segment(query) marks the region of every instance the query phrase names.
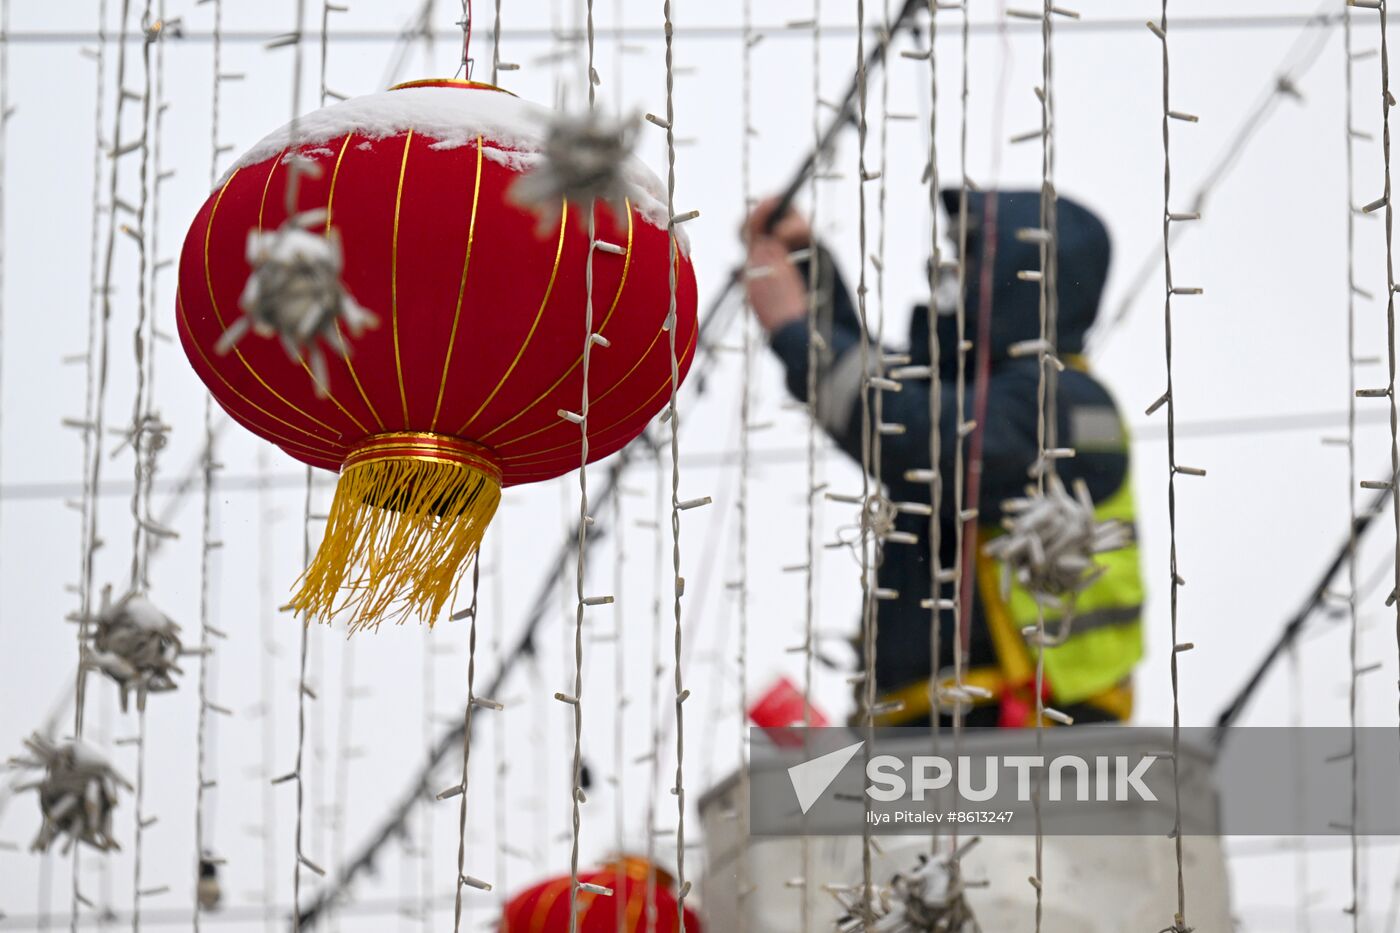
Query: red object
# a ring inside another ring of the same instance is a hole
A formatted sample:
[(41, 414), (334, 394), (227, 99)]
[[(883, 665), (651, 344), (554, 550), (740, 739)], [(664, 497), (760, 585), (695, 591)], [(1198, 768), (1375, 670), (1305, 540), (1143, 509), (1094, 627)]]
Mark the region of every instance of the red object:
[[(408, 430), (450, 435), (480, 444), (499, 465), (502, 487), (553, 478), (580, 466), (580, 430), (556, 412), (580, 408), (588, 243), (587, 206), (569, 204), (565, 222), (538, 236), (536, 215), (509, 202), (506, 191), (521, 173), (490, 158), (490, 138), (451, 148), (435, 148), (432, 136), (407, 131), (384, 139), (352, 133), (299, 149), (321, 172), (300, 180), (297, 210), (325, 209), (344, 246), (344, 284), (357, 301), (380, 317), (380, 326), (352, 339), (348, 359), (328, 350), (329, 396), (318, 395), (309, 371), (274, 339), (247, 337), (225, 356), (213, 349), (226, 329), (242, 315), (238, 300), (251, 271), (245, 255), (249, 231), (275, 229), (285, 221), (286, 152), (238, 169), (208, 199), (190, 226), (181, 259), (177, 306), (178, 332), (191, 363), (224, 410), (241, 425), (304, 462), (334, 472), (367, 437)], [(594, 329), (610, 342), (590, 355), (590, 461), (605, 457), (635, 438), (669, 400), (672, 385), (669, 339), (663, 325), (669, 310), (668, 233), (642, 217), (636, 207), (623, 218), (601, 203), (596, 206), (597, 238), (628, 249), (626, 256), (598, 252), (594, 260)], [(697, 335), (695, 278), (688, 255), (678, 261), (676, 354), (682, 379), (693, 357)], [(432, 82), (435, 94), (505, 94), (465, 82)]]
[[(750, 707), (748, 714), (751, 722), (762, 728), (775, 729), (804, 724), (804, 695), (788, 677), (782, 676)], [(821, 727), (828, 725), (828, 719), (814, 706), (810, 706), (810, 726)]]
[[(579, 913), (577, 933), (617, 933), (617, 910), (623, 911), (623, 931), (638, 933), (651, 929), (658, 933), (677, 933), (681, 929), (671, 876), (656, 870), (654, 899), (657, 918), (653, 926), (648, 925), (646, 914), (648, 878), (648, 862), (637, 858), (623, 858), (602, 869), (580, 874), (580, 880), (613, 889), (611, 897), (581, 890), (577, 897)], [(568, 933), (571, 879), (567, 876), (538, 884), (517, 895), (507, 905), (499, 927), (499, 933)], [(685, 910), (684, 933), (704, 933), (698, 916), (688, 906)]]
[[(320, 621), (342, 618), (352, 630), (376, 626), (386, 618), (438, 620), (475, 554), (504, 487), (549, 479), (579, 468), (584, 452), (581, 425), (563, 415), (583, 412), (583, 368), (588, 304), (589, 204), (558, 203), (562, 216), (541, 230), (539, 216), (511, 201), (510, 188), (540, 156), (540, 123), (547, 115), (495, 87), (460, 81), (426, 81), (304, 116), (295, 153), (262, 145), (213, 192), (189, 227), (180, 262), (176, 325), (190, 363), (230, 418), (302, 462), (341, 474), (320, 547), (289, 603), (298, 615)], [(692, 362), (698, 337), (695, 278), (689, 255), (673, 246), (668, 216), (641, 168), (628, 161), (622, 176), (633, 196), (622, 213), (599, 201), (591, 210), (600, 247), (592, 257), (593, 350), (589, 353), (587, 461), (597, 461), (631, 442), (667, 403)], [(347, 349), (328, 330), (304, 349), (252, 331), (225, 348), (219, 341), (244, 314), (239, 302), (250, 276), (249, 234), (284, 227), (291, 155), (315, 165), (295, 186), (295, 213), (312, 235), (335, 236), (343, 246), (343, 289), (378, 319), (378, 326), (354, 334), (335, 321)], [(673, 278), (675, 323), (669, 330)]]
[[(1006, 686), (999, 699), (998, 728), (1034, 728), (1036, 704), (1034, 698), (1034, 681), (1018, 686)], [(1047, 704), (1052, 696), (1048, 678), (1042, 678), (1042, 698)]]

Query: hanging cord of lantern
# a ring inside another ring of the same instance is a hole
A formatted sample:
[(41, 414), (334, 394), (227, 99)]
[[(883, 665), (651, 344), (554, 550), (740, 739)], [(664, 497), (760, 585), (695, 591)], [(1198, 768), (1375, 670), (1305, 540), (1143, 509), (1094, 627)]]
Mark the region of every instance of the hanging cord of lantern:
[(1162, 234), (1164, 278), (1164, 342), (1166, 390), (1146, 411), (1149, 416), (1165, 405), (1167, 422), (1168, 469), (1168, 507), (1170, 554), (1170, 621), (1172, 644), (1170, 667), (1172, 694), (1172, 764), (1175, 817), (1172, 835), (1175, 845), (1177, 906), (1169, 931), (1183, 933), (1188, 931), (1183, 841), (1181, 834), (1180, 773), (1180, 696), (1179, 655), (1193, 646), (1179, 641), (1178, 611), (1179, 590), (1184, 581), (1179, 572), (1176, 526), (1176, 475), (1205, 476), (1205, 470), (1179, 464), (1176, 459), (1175, 402), (1173, 391), (1173, 297), (1180, 295), (1200, 295), (1203, 289), (1175, 285), (1171, 258), (1171, 229), (1175, 222), (1199, 220), (1199, 213), (1174, 213), (1172, 209), (1171, 121), (1198, 122), (1197, 116), (1172, 109), (1170, 89), (1170, 52), (1168, 20), (1168, 0), (1163, 0), (1160, 21), (1146, 24), (1162, 44), (1162, 99), (1163, 193)]
[(340, 101), (347, 99), (347, 95), (338, 92), (330, 88), (327, 83), (328, 48), (330, 37), (330, 25), (331, 13), (348, 13), (349, 7), (344, 4), (338, 4), (323, 0), (320, 34), (319, 104), (324, 107), (329, 99)]
[[(455, 22), (462, 31), (462, 61), (456, 68), (456, 73), (467, 80), (472, 81), (472, 0), (462, 0), (462, 19)], [(500, 35), (500, 28), (495, 31)], [(493, 57), (493, 74), (494, 72), (494, 55)], [(427, 14), (427, 6), (423, 13)], [(499, 16), (496, 22), (500, 22)]]

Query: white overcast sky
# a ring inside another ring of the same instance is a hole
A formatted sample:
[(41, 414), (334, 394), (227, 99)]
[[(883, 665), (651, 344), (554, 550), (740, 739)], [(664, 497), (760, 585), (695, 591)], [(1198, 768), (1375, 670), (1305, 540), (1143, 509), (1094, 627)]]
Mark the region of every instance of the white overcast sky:
[[(1180, 461), (1210, 472), (1178, 483), (1181, 604), (1183, 722), (1205, 726), (1302, 599), (1340, 542), (1347, 520), (1346, 454), (1319, 439), (1342, 432), (1347, 403), (1345, 130), (1341, 30), (1329, 29), (1324, 52), (1267, 121), (1173, 254), (1179, 282), (1206, 289), (1177, 303), (1175, 377)], [(80, 439), (59, 420), (83, 414), (83, 368), (60, 362), (86, 345), (95, 68), (80, 50), (92, 44), (96, 3), (12, 0), (4, 246), (3, 425), (0, 429), (0, 752), (13, 753), (70, 686), (76, 651), (68, 614), (79, 563), (78, 516), (63, 505), (80, 483)], [(1142, 414), (1164, 387), (1160, 279), (1131, 296), (1130, 277), (1161, 236), (1160, 44), (1139, 24), (1160, 10), (1144, 0), (1079, 0), (1082, 24), (1060, 23), (1054, 52), (1059, 189), (1102, 212), (1116, 241), (1106, 307), (1130, 301), (1132, 314), (1092, 360), (1134, 423), (1139, 522), (1149, 586), (1147, 660), (1138, 674), (1138, 723), (1169, 723), (1166, 478), (1162, 424)], [(295, 751), (297, 625), (273, 611), (300, 568), (300, 465), (232, 425), (219, 438), (230, 487), (219, 494), (215, 624), (224, 630), (210, 696), (237, 714), (217, 724), (211, 839), (222, 857), (229, 929), (258, 929), (266, 876), (275, 905), (290, 904), (293, 798), (289, 784), (264, 794), (265, 777), (289, 771)], [(466, 660), (464, 624), (403, 628), (354, 638), (312, 630), (310, 673), (321, 698), (310, 711), (307, 854), (327, 867), (357, 847), (405, 785), (445, 720), (460, 715)], [(548, 697), (566, 686), (572, 579), (563, 581), (541, 638), (538, 670), (522, 667), (500, 693), (506, 712), (486, 715), (475, 745), (468, 872), (508, 890), (567, 868), (569, 710)], [(728, 353), (684, 411), (682, 496), (716, 499), (683, 521), (688, 647), (687, 788), (703, 789), (733, 769), (739, 745), (735, 661), (736, 469), (715, 462), (736, 447), (741, 358)], [(677, 87), (678, 209), (703, 211), (690, 229), (704, 306), (728, 274), (740, 212), (740, 2), (678, 0)], [(1173, 127), (1173, 173), (1180, 209), (1260, 98), (1300, 30), (1296, 23), (1189, 28), (1192, 17), (1308, 16), (1314, 0), (1175, 0), (1173, 105), (1202, 119)], [(630, 474), (623, 510), (626, 563), (616, 607), (593, 612), (585, 697), (585, 753), (596, 776), (615, 775), (614, 716), (624, 717), (623, 838), (642, 840), (647, 767), (630, 763), (648, 749), (653, 577), (651, 468)], [(778, 365), (761, 352), (753, 376), (760, 456), (753, 470), (749, 693), (800, 669), (801, 577), (779, 569), (803, 560), (803, 421), (785, 402)], [(184, 925), (192, 886), (195, 682), (193, 661), (178, 693), (153, 698), (148, 718), (147, 809), (161, 818), (147, 833), (142, 885), (172, 887), (147, 909)], [(577, 502), (576, 478), (508, 492), (485, 551), (478, 674), (489, 678), (498, 642), (511, 643)], [(1003, 48), (990, 30), (972, 36), (969, 173), (979, 182), (1030, 187), (1039, 181), (1039, 148), (1005, 140), (1038, 125), (1039, 35), (1020, 28)], [(211, 6), (164, 0), (193, 35), (165, 46), (164, 162), (179, 172), (160, 192), (159, 254), (173, 257), (208, 188)], [(753, 4), (767, 38), (753, 50), (755, 192), (779, 188), (804, 152), (811, 121), (809, 33), (780, 27), (812, 14), (806, 0)], [(241, 152), (290, 116), (291, 51), (264, 51), (261, 39), (294, 28), (288, 0), (225, 0), (225, 70), (247, 76), (225, 86), (219, 138)], [(415, 812), (411, 855), (392, 844), (342, 923), (345, 930), (411, 929), (421, 892), (450, 895), (455, 864), (457, 805), (444, 802)], [(921, 293), (928, 224), (919, 179), (927, 143), (921, 118), (889, 128), (886, 309), (894, 335)], [(598, 67), (604, 104), (658, 112), (664, 105), (659, 2), (599, 3)], [(1253, 724), (1345, 723), (1345, 624), (1320, 621), (1303, 641), (1296, 678), (1282, 668), (1270, 678), (1247, 718)], [(578, 59), (553, 57), (549, 27), (580, 22), (582, 3), (505, 3), (502, 58), (522, 64), (504, 83), (526, 98), (577, 105), (585, 91)], [(327, 83), (348, 96), (380, 90), (396, 45), (389, 38), (420, 3), (354, 1), (332, 20)], [(66, 924), (68, 862), (24, 853), (38, 821), (32, 794), (4, 807), (0, 836), (22, 850), (0, 853), (0, 910), (18, 919), (44, 911), (45, 891)], [(184, 475), (197, 453), (203, 392), (174, 343), (157, 348), (158, 409), (175, 430), (160, 463), (165, 481)], [(1292, 930), (1298, 901), (1292, 856), (1235, 856), (1235, 908), (1249, 930)], [(154, 562), (152, 598), (197, 638), (199, 508), (188, 496), (171, 518), (181, 535)], [(1362, 663), (1382, 665), (1365, 679), (1364, 721), (1394, 725), (1396, 653), (1384, 581), (1364, 594)], [(136, 251), (119, 238), (107, 422), (119, 425), (132, 405)], [(130, 452), (105, 458), (97, 584), (123, 579), (128, 558)], [(853, 277), (857, 264), (854, 135), (845, 136), (837, 156), (847, 180), (823, 184), (819, 224)], [(841, 662), (859, 601), (857, 567), (840, 552), (824, 553), (819, 626)], [(1336, 928), (1348, 895), (1344, 851), (1321, 845), (1308, 862), (1315, 929)], [(940, 18), (940, 170), (956, 178), (958, 52), (951, 14)], [(455, 69), (457, 3), (436, 3), (437, 44), (414, 43), (397, 77), (441, 76)], [(585, 861), (614, 846), (618, 797), (600, 780), (584, 813)], [(1360, 478), (1381, 478), (1389, 453), (1383, 401), (1361, 402)], [(1392, 847), (1378, 846), (1368, 861), (1367, 928), (1383, 930), (1396, 865)], [(890, 110), (927, 114), (927, 65), (894, 60)], [(1359, 221), (1356, 257), (1362, 287), (1385, 294), (1383, 224)], [(131, 904), (130, 845), (82, 885), (122, 912)], [(835, 28), (822, 47), (824, 95), (836, 97), (855, 63), (855, 35)], [(1374, 58), (1358, 65), (1355, 126), (1379, 138), (1379, 69)], [(110, 739), (134, 734), (105, 683), (93, 680), (88, 721)], [(1385, 355), (1384, 303), (1358, 301), (1358, 354)], [(1377, 198), (1384, 184), (1378, 144), (1358, 141), (1356, 202)], [(1361, 580), (1382, 573), (1395, 538), (1387, 516), (1361, 549)], [(819, 671), (817, 701), (834, 716), (848, 706), (844, 671)], [(614, 588), (612, 541), (592, 552), (592, 592)], [(834, 489), (856, 488), (858, 473), (832, 452), (823, 469)], [(319, 48), (307, 39), (303, 105), (315, 104)], [(165, 278), (153, 313), (173, 333), (172, 280)], [(850, 27), (855, 5), (827, 1), (823, 23)], [(1358, 48), (1377, 45), (1375, 14), (1358, 11)], [(662, 168), (660, 133), (647, 126), (640, 156)], [(624, 709), (615, 690), (614, 629), (622, 631)], [(485, 923), (498, 895), (470, 893), (474, 923)], [(479, 26), (476, 77), (489, 77), (488, 29)], [(824, 513), (826, 540), (852, 516), (832, 505)], [(1256, 421), (1247, 433), (1205, 430), (1213, 421)], [(139, 89), (139, 43), (131, 43), (127, 88)], [(998, 131), (993, 118), (1003, 63), (1006, 113)], [(130, 800), (118, 811), (118, 837), (132, 839)], [(993, 23), (997, 4), (974, 0), (974, 20)], [(273, 489), (260, 497), (247, 482), (263, 468)], [(123, 164), (122, 191), (134, 200), (134, 164)], [(266, 675), (273, 727), (258, 718)], [(1360, 384), (1382, 385), (1384, 367), (1368, 366)], [(613, 33), (619, 7), (629, 31), (621, 50)], [(134, 750), (121, 747), (115, 760), (134, 773)]]

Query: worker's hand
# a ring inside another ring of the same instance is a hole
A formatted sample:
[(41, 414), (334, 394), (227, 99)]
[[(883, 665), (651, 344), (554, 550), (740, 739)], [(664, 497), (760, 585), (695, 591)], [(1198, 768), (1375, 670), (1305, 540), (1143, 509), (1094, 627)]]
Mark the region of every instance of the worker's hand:
[(766, 237), (776, 238), (790, 251), (806, 248), (811, 245), (811, 229), (805, 217), (790, 206), (769, 232), (764, 229), (779, 202), (779, 197), (769, 197), (759, 202), (745, 222), (741, 234), (746, 240), (751, 237), (755, 239)]
[(789, 251), (810, 245), (811, 240), (810, 229), (805, 219), (795, 211), (789, 210), (770, 233), (764, 232), (764, 225), (777, 203), (777, 198), (770, 198), (760, 203), (746, 222), (742, 232), (748, 244), (748, 256), (745, 274), (745, 285), (755, 316), (766, 332), (772, 333), (788, 323), (806, 317), (808, 310), (808, 295), (805, 281), (789, 257)]

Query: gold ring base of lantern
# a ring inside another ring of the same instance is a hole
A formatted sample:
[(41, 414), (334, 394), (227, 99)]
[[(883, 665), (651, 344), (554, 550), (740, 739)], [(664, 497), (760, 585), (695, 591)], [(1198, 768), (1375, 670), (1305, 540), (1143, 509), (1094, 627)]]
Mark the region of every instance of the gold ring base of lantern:
[(411, 615), (432, 624), (440, 615), (476, 553), (501, 497), (501, 472), (491, 450), (460, 438), (428, 433), (402, 432), (371, 436), (353, 450), (342, 467), (320, 548), (296, 585), (289, 607), (305, 619), (326, 622), (340, 615), (352, 631), (376, 627), (387, 618), (400, 623)]

